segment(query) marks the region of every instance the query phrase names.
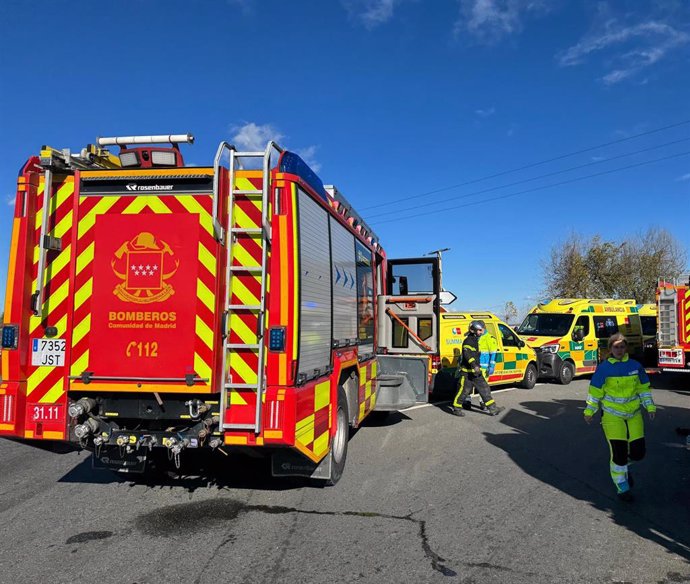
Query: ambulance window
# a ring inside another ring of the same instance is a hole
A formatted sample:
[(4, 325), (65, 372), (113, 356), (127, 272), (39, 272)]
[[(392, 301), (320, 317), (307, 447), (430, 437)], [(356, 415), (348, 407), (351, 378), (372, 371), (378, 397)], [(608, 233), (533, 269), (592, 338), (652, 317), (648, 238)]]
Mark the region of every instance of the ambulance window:
[[(392, 346), (395, 348), (408, 348), (408, 330), (404, 327), (395, 319), (393, 319), (392, 342)], [(409, 318), (401, 318), (400, 320), (408, 326), (409, 326)]]
[(618, 326), (614, 316), (594, 316), (593, 318), (594, 322), (595, 334), (597, 338), (607, 338), (618, 331)]
[(502, 341), (504, 347), (519, 347), (518, 339), (507, 326), (499, 323), (498, 326), (501, 333)]
[(588, 316), (583, 315), (578, 318), (575, 324), (574, 331), (581, 329), (583, 333), (583, 337), (587, 337), (590, 331), (590, 322)]
[(647, 336), (652, 336), (656, 335), (657, 329), (657, 317), (653, 316), (643, 316), (640, 317), (642, 329), (643, 334)]
[(418, 318), (417, 323), (417, 335), (421, 338), (419, 339), (425, 340), (431, 337), (433, 333), (432, 320), (431, 318)]

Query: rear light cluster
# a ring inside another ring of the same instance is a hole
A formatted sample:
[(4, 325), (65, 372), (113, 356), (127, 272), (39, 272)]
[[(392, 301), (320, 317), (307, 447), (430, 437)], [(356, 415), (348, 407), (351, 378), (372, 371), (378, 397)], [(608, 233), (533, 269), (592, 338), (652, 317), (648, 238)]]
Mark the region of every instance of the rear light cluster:
[(8, 324), (3, 326), (2, 331), (2, 343), (1, 345), (3, 349), (7, 349), (16, 350), (18, 346), (19, 332), (19, 325)]

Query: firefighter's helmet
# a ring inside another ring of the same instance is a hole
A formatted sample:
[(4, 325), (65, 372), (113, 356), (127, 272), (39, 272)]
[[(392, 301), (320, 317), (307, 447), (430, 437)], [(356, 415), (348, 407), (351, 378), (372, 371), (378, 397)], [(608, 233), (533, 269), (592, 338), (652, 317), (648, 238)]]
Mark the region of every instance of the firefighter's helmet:
[(132, 246), (136, 249), (159, 249), (155, 239), (154, 235), (148, 232), (141, 232), (132, 242)]
[(475, 334), (476, 334), (479, 329), (484, 330), (485, 330), (485, 325), (484, 321), (480, 320), (474, 320), (470, 323), (469, 327), (469, 331)]

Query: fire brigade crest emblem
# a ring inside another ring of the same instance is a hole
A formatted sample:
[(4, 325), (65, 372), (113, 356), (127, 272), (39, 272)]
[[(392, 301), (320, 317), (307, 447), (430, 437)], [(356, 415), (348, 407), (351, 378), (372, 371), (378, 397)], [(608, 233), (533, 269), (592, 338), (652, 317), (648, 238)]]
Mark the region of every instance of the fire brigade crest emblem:
[(148, 232), (141, 232), (131, 240), (124, 242), (114, 255), (110, 263), (114, 273), (121, 281), (112, 292), (123, 301), (143, 304), (163, 301), (171, 297), (175, 292), (171, 284), (167, 282), (176, 272), (179, 267), (179, 261), (170, 247), (164, 240), (156, 240), (155, 236)]

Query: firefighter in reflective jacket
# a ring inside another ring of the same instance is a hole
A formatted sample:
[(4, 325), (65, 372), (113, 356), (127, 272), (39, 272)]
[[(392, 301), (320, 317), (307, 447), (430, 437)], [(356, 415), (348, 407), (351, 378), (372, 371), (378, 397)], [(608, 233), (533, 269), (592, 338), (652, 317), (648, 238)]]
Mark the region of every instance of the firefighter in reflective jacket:
[(476, 389), (488, 410), (490, 415), (498, 415), (504, 408), (496, 406), (495, 401), (492, 397), (490, 388), (482, 372), (480, 360), (479, 340), (484, 331), (484, 323), (475, 320), (470, 323), (469, 332), (462, 345), (462, 362), (460, 368), (460, 380), (458, 390), (452, 405), (451, 412), (458, 416), (464, 416), (462, 405), (471, 394), (472, 388)]
[[(495, 337), (487, 331), (484, 321), (480, 320), (477, 321), (484, 329), (484, 333), (479, 337), (478, 346), (480, 353), (480, 365), (484, 378), (488, 381), (490, 377), (495, 371), (496, 357), (498, 349), (498, 343)], [(471, 395), (467, 394), (462, 404), (463, 409), (470, 410), (472, 406), (471, 399)], [(485, 410), (486, 406), (482, 400), (480, 400), (480, 409)]]
[(608, 339), (608, 346), (611, 356), (598, 365), (590, 384), (583, 417), (587, 423), (591, 423), (593, 416), (598, 410), (602, 410), (602, 427), (610, 448), (610, 473), (620, 499), (626, 501), (632, 501), (631, 493), (632, 479), (628, 467), (629, 462), (642, 460), (646, 453), (642, 409), (646, 410), (650, 420), (654, 418), (656, 410), (651, 393), (649, 379), (641, 364), (627, 356), (627, 339), (620, 333), (615, 333)]

